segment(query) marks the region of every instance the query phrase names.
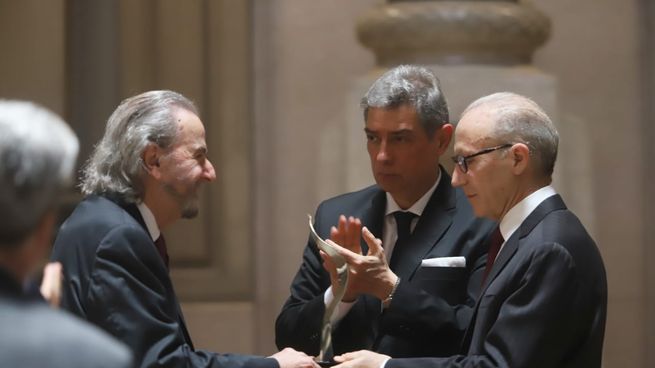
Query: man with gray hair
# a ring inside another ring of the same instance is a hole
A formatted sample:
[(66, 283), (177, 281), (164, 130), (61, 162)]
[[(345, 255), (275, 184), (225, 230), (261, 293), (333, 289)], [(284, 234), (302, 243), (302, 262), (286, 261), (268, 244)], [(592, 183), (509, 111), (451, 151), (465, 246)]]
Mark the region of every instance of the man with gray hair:
[[(594, 242), (578, 219), (565, 205), (562, 199), (550, 185), (558, 147), (558, 134), (549, 118), (539, 106), (528, 98), (510, 93), (498, 93), (480, 99), (472, 103), (464, 112), (455, 132), (455, 168), (452, 180), (453, 185), (462, 188), (477, 215), (500, 221), (489, 251), (483, 290), (476, 304), (474, 316), (463, 341), (464, 354), (446, 358), (392, 359), (388, 356), (366, 351), (345, 354), (334, 359), (344, 362), (337, 367), (389, 368), (398, 367), (481, 367), (546, 368), (601, 367), (601, 363), (607, 302), (606, 274), (601, 256)], [(369, 237), (368, 242), (376, 246), (375, 240)], [(349, 250), (339, 248), (345, 255)]]
[(66, 284), (63, 306), (75, 314), (103, 328), (132, 348), (139, 367), (317, 367), (310, 356), (287, 348), (269, 358), (232, 354), (222, 354), (194, 349), (169, 275), (167, 250), (161, 232), (181, 218), (192, 218), (198, 214), (198, 186), (216, 179), (214, 168), (207, 156), (204, 127), (192, 102), (180, 94), (170, 91), (151, 91), (124, 100), (109, 118), (104, 135), (87, 163), (82, 176), (82, 191), (86, 196), (62, 226), (55, 242), (53, 258), (64, 264)]
[[(370, 88), (361, 102), (364, 112), (364, 129), (372, 171), (377, 185), (329, 199), (320, 204), (315, 214), (315, 229), (322, 238), (329, 238), (349, 249), (353, 255), (347, 259), (350, 269), (347, 289), (332, 321), (334, 327), (332, 337), (334, 353), (338, 354), (359, 349), (371, 349), (396, 357), (425, 356), (448, 356), (458, 351), (459, 342), (470, 319), (473, 305), (479, 291), (486, 252), (485, 239), (492, 227), (492, 222), (475, 218), (463, 193), (450, 185), (451, 178), (438, 162), (450, 143), (453, 127), (449, 123), (448, 108), (437, 78), (428, 68), (413, 66), (399, 66), (382, 75)], [(334, 266), (326, 256), (321, 254), (310, 237), (304, 252), (302, 264), (291, 286), (291, 293), (276, 321), (276, 339), (278, 346), (290, 346), (311, 354), (318, 354), (322, 318), (326, 307), (334, 298), (332, 290), (337, 284)], [(362, 239), (362, 231), (383, 239), (384, 249), (374, 252)]]
[(44, 303), (34, 302), (23, 296), (22, 286), (39, 266), (49, 253), (53, 227), (56, 217), (57, 197), (70, 184), (78, 151), (78, 140), (68, 126), (55, 114), (32, 103), (20, 101), (0, 100), (0, 212), (2, 216), (0, 223), (0, 328), (0, 367), (20, 367), (24, 368), (49, 367), (71, 368), (106, 367), (131, 367), (131, 356), (127, 348), (102, 331), (75, 318), (47, 307)]

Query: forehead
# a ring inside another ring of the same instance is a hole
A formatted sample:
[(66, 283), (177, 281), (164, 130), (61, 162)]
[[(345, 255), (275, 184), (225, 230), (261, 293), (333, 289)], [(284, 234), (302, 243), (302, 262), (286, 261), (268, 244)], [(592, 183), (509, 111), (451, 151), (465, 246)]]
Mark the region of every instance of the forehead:
[(455, 132), (455, 149), (461, 146), (474, 146), (488, 139), (493, 128), (493, 120), (488, 110), (481, 108), (477, 108), (464, 114), (458, 123)]
[(389, 108), (381, 108), (373, 107), (368, 109), (366, 123), (366, 128), (370, 130), (387, 130), (392, 131), (404, 129), (413, 129), (420, 128), (420, 126), (417, 112), (412, 106), (404, 104), (397, 107)]
[(185, 109), (178, 108), (174, 113), (178, 128), (177, 140), (177, 144), (204, 144), (205, 140), (205, 130), (201, 121), (197, 115)]

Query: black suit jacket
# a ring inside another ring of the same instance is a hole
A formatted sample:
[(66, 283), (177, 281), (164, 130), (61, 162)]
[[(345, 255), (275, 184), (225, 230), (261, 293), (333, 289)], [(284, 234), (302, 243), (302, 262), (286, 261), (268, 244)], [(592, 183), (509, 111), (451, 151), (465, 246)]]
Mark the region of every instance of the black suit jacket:
[(51, 308), (45, 302), (34, 300), (33, 296), (21, 295), (21, 287), (17, 280), (0, 266), (0, 327), (0, 367), (23, 368), (126, 368), (133, 367), (131, 354), (128, 348), (103, 331), (68, 314)]
[(188, 334), (167, 268), (156, 249), (137, 207), (133, 204), (126, 204), (101, 196), (89, 196), (79, 204), (60, 229), (55, 242), (52, 259), (63, 263), (65, 282), (62, 306), (75, 314), (99, 326), (132, 348), (139, 367), (278, 367), (277, 360), (251, 356), (217, 354), (201, 350), (195, 350)]
[(558, 194), (543, 201), (528, 217), (507, 241), (494, 264), (482, 294), (476, 305), (474, 317), (465, 337), (464, 344), (468, 352), (466, 356), (456, 356), (445, 359), (392, 359), (385, 367), (487, 367), (536, 368), (600, 367), (606, 315), (607, 289), (605, 269), (597, 247), (575, 215), (568, 210)]
[[(411, 248), (394, 272), (402, 279), (391, 303), (382, 314), (381, 301), (371, 296), (360, 296), (349, 312), (333, 329), (333, 348), (335, 354), (362, 349), (371, 349), (396, 357), (423, 356), (443, 356), (456, 353), (464, 331), (469, 322), (473, 306), (479, 292), (486, 251), (483, 241), (493, 226), (491, 222), (474, 218), (469, 204), (462, 192), (451, 187), (449, 177), (442, 169), (442, 177), (417, 224), (407, 246)], [(316, 245), (310, 238), (305, 249), (301, 266), (291, 285), (291, 293), (276, 321), (276, 342), (278, 346), (290, 346), (315, 356), (319, 352), (321, 323), (325, 308), (323, 298), (325, 290), (330, 286), (329, 274), (324, 270)], [(330, 227), (336, 224), (340, 214), (357, 217), (380, 239), (382, 234), (386, 197), (385, 192), (375, 185), (359, 191), (342, 195), (321, 203), (316, 212), (315, 228), (320, 237), (329, 238)], [(467, 262), (467, 268), (421, 268), (421, 259), (465, 255)], [(368, 248), (362, 239), (362, 249), (365, 254)]]

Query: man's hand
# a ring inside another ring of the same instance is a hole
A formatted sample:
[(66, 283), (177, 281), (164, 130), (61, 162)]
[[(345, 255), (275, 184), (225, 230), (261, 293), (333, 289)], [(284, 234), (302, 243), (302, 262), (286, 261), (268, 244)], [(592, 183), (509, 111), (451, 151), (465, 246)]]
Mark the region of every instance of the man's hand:
[[(337, 227), (332, 226), (330, 233), (330, 239), (334, 242), (349, 250), (354, 253), (358, 254), (362, 253), (360, 242), (360, 238), (362, 229), (362, 225), (360, 219), (352, 217), (347, 218), (343, 215), (340, 215)], [(324, 268), (329, 272), (332, 286), (334, 290), (338, 284), (336, 268), (328, 255), (321, 251), (321, 256), (324, 262)], [(345, 302), (352, 302), (359, 296), (348, 286), (342, 299)], [(350, 272), (349, 279), (355, 276)]]
[(61, 296), (62, 270), (62, 265), (58, 262), (50, 262), (44, 267), (43, 278), (40, 288), (40, 292), (44, 299), (54, 308), (59, 308)]
[(333, 367), (336, 368), (355, 368), (353, 367), (362, 368), (379, 368), (388, 360), (392, 358), (390, 356), (384, 355), (366, 350), (360, 350), (360, 351), (348, 353), (334, 357), (335, 361), (341, 363)]
[(320, 368), (318, 364), (313, 360), (313, 358), (302, 352), (297, 351), (291, 348), (285, 348), (279, 352), (270, 356), (278, 361), (280, 368)]
[[(367, 294), (375, 296), (381, 300), (385, 300), (391, 292), (398, 278), (390, 269), (386, 261), (383, 248), (379, 239), (375, 238), (373, 234), (365, 227), (361, 230), (364, 238), (370, 250), (366, 256), (344, 248), (330, 240), (326, 241), (331, 244), (347, 262), (350, 270), (347, 294), (352, 295)], [(344, 301), (350, 300), (344, 297)]]

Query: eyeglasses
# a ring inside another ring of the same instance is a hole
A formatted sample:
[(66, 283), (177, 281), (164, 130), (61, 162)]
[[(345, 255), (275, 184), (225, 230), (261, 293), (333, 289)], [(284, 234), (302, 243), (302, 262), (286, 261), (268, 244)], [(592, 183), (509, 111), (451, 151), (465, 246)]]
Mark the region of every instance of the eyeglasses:
[(515, 144), (509, 143), (483, 149), (475, 153), (466, 156), (458, 155), (452, 157), (453, 162), (458, 165), (463, 173), (467, 173), (468, 169), (468, 160), (474, 157), (492, 152), (498, 150), (508, 148), (513, 146)]

